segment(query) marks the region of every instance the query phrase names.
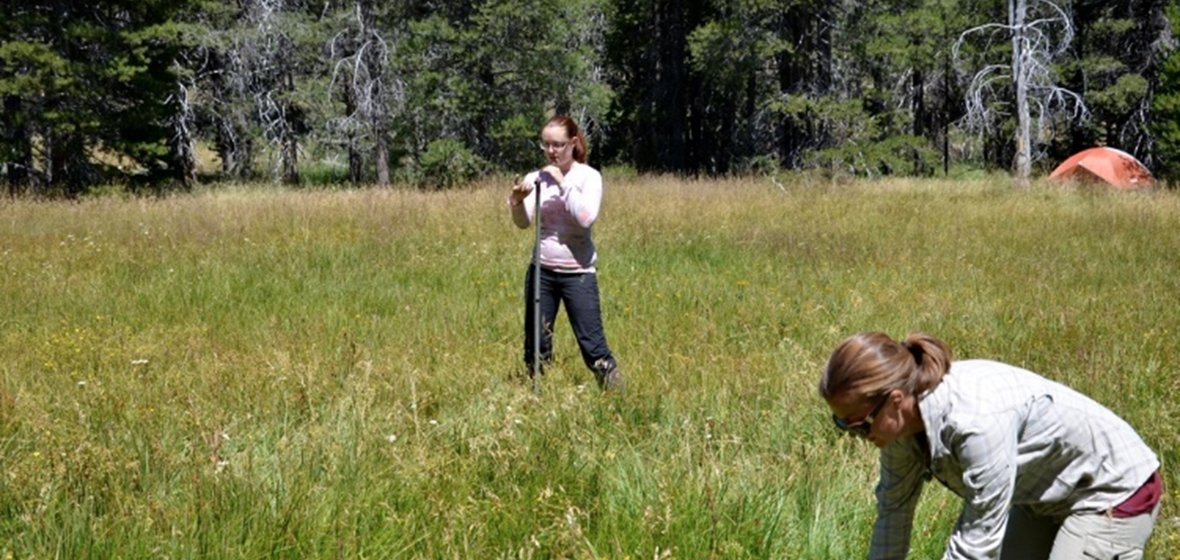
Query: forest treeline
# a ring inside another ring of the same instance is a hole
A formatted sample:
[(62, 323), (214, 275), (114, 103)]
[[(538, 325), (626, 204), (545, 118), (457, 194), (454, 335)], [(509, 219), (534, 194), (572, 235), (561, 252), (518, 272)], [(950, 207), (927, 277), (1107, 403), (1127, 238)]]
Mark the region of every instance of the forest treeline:
[[(1180, 173), (1180, 57), (1173, 31), (1180, 18), (1179, 0), (227, 0), (14, 0), (0, 6), (0, 179), (10, 191), (72, 196), (108, 182), (176, 189), (200, 180), (268, 178), (293, 183), (321, 180), (383, 185), (405, 182), (432, 188), (447, 187), (490, 172), (524, 171), (538, 164), (538, 127), (553, 113), (571, 114), (589, 133), (592, 164), (628, 166), (642, 172), (718, 175), (804, 169), (864, 176), (941, 174), (951, 165), (1013, 170), (1052, 164), (1085, 147), (1105, 144), (1132, 153), (1162, 177)], [(215, 153), (218, 168), (199, 172), (198, 149)]]

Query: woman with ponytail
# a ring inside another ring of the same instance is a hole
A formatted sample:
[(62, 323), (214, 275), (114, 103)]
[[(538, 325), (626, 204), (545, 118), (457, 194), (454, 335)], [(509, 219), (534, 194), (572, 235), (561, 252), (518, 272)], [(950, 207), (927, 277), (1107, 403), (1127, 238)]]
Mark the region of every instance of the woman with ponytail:
[(832, 411), (832, 419), (837, 428), (865, 438), (880, 449), (880, 478), (876, 489), (877, 511), (869, 554), (869, 559), (904, 559), (908, 551), (915, 510), (923, 483), (934, 477), (963, 500), (963, 509), (946, 548), (945, 559), (985, 558), (1070, 560), (1079, 558), (1140, 559), (1158, 514), (1162, 487), (1157, 456), (1125, 421), (1095, 401), (1067, 387), (1021, 368), (989, 360), (953, 361), (948, 345), (933, 336), (917, 333), (899, 342), (882, 333), (859, 333), (844, 340), (831, 355), (819, 383), (819, 391)]

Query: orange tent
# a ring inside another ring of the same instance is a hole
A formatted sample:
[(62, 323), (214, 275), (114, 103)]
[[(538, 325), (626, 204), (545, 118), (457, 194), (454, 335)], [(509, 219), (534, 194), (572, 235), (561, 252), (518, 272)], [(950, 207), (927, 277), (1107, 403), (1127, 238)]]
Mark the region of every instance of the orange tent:
[(1152, 185), (1153, 181), (1150, 171), (1133, 156), (1120, 150), (1108, 147), (1096, 147), (1084, 150), (1072, 156), (1059, 165), (1048, 177), (1052, 180), (1064, 180), (1069, 179), (1099, 181), (1106, 182), (1121, 190), (1133, 189)]

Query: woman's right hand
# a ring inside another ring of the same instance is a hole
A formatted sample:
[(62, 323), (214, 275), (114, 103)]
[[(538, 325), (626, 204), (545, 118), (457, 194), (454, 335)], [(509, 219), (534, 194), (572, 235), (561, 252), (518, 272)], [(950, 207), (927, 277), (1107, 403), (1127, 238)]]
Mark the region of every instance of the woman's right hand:
[(518, 176), (514, 179), (514, 184), (510, 195), (514, 205), (519, 204), (531, 193), (534, 187), (530, 184), (524, 182), (522, 177)]

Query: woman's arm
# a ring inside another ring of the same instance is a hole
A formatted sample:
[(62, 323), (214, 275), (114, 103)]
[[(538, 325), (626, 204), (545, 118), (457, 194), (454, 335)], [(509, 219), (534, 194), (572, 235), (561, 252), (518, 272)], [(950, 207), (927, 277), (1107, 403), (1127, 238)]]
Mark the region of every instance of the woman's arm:
[(952, 453), (959, 461), (963, 471), (962, 479), (965, 489), (963, 510), (949, 541), (944, 559), (998, 558), (1001, 548), (1011, 505), (1017, 470), (1017, 435), (1019, 428), (1015, 414), (1000, 414), (974, 422), (966, 428), (960, 427), (948, 443)]
[[(925, 463), (916, 444), (911, 438), (897, 441), (880, 451), (880, 479), (876, 488), (877, 506), (877, 517), (874, 524), (869, 554), (870, 560), (904, 560), (908, 552), (914, 514), (924, 481)], [(913, 437), (926, 437), (923, 433)]]
[(602, 194), (602, 184), (601, 179), (596, 177), (596, 180), (590, 180), (580, 188), (576, 188), (567, 193), (566, 204), (567, 211), (573, 216), (582, 227), (590, 228), (596, 220), (600, 209)]
[(533, 171), (514, 184), (512, 191), (507, 199), (507, 203), (511, 210), (512, 221), (518, 228), (525, 229), (531, 225), (534, 212), (536, 194), (532, 191), (536, 188), (536, 181), (539, 174)]

